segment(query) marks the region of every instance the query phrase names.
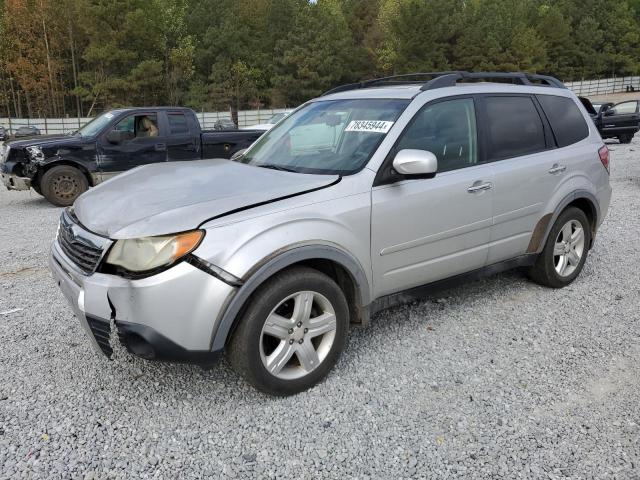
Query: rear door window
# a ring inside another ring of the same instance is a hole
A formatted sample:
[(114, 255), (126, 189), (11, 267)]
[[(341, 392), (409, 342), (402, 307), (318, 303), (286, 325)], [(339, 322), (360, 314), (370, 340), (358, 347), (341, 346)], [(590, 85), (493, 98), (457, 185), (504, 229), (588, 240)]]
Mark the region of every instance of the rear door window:
[(171, 135), (185, 134), (189, 133), (189, 130), (186, 117), (183, 113), (169, 113), (168, 118), (169, 126)]
[(528, 96), (484, 96), (486, 118), (486, 126), (489, 160), (496, 160), (531, 154), (545, 150), (546, 145), (543, 122), (532, 99)]
[(581, 140), (588, 136), (589, 130), (584, 118), (578, 107), (572, 99), (565, 97), (549, 95), (538, 95), (537, 97), (548, 119), (554, 134), (558, 147), (568, 146)]

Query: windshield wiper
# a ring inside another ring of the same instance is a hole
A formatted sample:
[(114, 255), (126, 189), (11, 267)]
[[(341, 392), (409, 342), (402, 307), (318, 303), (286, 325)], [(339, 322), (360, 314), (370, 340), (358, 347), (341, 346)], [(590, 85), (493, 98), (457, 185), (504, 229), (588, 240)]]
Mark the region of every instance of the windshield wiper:
[(299, 173), (298, 171), (293, 169), (273, 164), (261, 164), (263, 165), (259, 165), (259, 167), (264, 168), (273, 169), (273, 170), (289, 172), (294, 173)]

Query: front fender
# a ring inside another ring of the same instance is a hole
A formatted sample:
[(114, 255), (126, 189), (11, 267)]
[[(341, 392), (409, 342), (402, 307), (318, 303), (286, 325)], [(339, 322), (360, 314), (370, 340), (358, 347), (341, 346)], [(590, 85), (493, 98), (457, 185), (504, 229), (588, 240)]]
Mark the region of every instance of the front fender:
[(300, 198), (294, 198), (242, 212), (242, 218), (230, 218), (223, 223), (205, 224), (206, 238), (193, 254), (243, 280), (244, 284), (228, 305), (222, 317), (216, 319), (217, 328), (213, 345), (218, 348), (224, 345), (227, 336), (242, 306), (255, 289), (276, 272), (296, 263), (316, 259), (331, 261), (341, 266), (350, 276), (356, 287), (357, 307), (365, 307), (370, 303), (373, 286), (370, 253), (370, 190), (345, 196), (322, 190), (305, 199), (308, 203), (300, 205)]
[(31, 158), (31, 162), (36, 166), (40, 175), (45, 171), (58, 165), (68, 165), (77, 168), (87, 176), (91, 186), (95, 186), (99, 181), (95, 144), (88, 143), (88, 144), (56, 147), (43, 149), (44, 158), (36, 159)]
[(231, 299), (222, 315), (218, 320), (213, 336), (211, 350), (216, 351), (223, 349), (231, 331), (244, 305), (259, 286), (278, 272), (290, 266), (306, 260), (317, 259), (330, 260), (340, 265), (348, 271), (356, 286), (357, 303), (360, 308), (370, 305), (371, 300), (370, 295), (371, 289), (364, 270), (362, 266), (355, 257), (335, 246), (316, 244), (291, 246), (278, 252), (258, 265), (249, 275), (242, 286)]

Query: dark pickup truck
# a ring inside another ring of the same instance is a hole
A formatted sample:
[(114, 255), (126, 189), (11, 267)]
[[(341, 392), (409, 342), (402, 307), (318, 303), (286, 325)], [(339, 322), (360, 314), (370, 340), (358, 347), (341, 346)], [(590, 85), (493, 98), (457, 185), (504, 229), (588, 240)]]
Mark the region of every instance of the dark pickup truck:
[(640, 116), (639, 105), (640, 101), (636, 100), (632, 100), (614, 104), (612, 102), (592, 103), (595, 110), (591, 115), (603, 139), (608, 138), (617, 138), (622, 143), (630, 143), (635, 135), (640, 129)]
[(172, 107), (118, 109), (106, 112), (94, 119), (79, 130), (66, 135), (50, 136), (10, 141), (0, 148), (0, 172), (4, 184), (10, 190), (27, 190), (31, 187), (52, 203), (61, 206), (71, 205), (82, 192), (124, 171), (143, 165), (160, 162), (215, 158), (230, 158), (235, 152), (247, 148), (265, 132), (248, 130), (202, 131), (195, 114), (191, 109)]

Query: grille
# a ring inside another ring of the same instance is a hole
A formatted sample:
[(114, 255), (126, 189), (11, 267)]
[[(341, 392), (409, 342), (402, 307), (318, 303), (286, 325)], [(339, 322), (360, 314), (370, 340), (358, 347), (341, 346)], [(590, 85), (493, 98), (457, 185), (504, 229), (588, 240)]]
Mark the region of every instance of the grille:
[(89, 326), (101, 350), (110, 358), (113, 353), (112, 347), (109, 342), (110, 332), (111, 330), (109, 322), (98, 319), (87, 315), (86, 318)]
[(89, 274), (94, 272), (102, 256), (103, 248), (97, 246), (90, 241), (84, 238), (77, 225), (72, 225), (67, 219), (62, 217), (58, 234), (58, 242), (62, 251), (85, 273)]

